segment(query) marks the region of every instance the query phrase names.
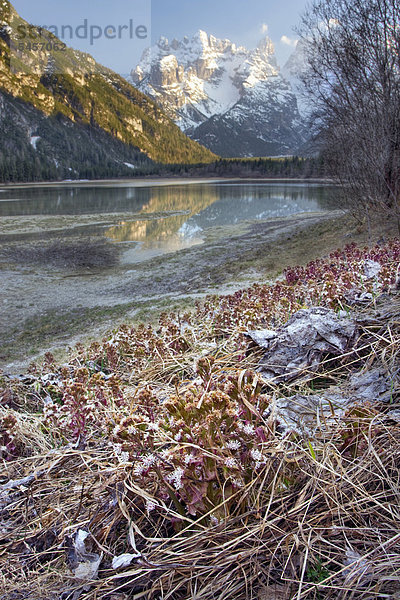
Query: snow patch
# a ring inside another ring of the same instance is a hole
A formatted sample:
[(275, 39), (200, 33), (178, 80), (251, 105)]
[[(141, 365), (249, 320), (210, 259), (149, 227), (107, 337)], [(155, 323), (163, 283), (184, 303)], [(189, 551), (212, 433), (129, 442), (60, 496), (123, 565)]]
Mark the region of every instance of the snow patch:
[(30, 138), (30, 142), (32, 146), (36, 151), (37, 148), (37, 142), (42, 138), (39, 136), (31, 136)]

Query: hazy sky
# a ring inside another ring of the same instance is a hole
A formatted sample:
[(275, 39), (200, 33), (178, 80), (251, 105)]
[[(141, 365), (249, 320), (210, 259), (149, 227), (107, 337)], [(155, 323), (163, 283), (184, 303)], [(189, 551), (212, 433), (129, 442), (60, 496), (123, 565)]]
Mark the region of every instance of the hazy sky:
[[(231, 39), (235, 43), (253, 48), (264, 35), (269, 35), (275, 45), (278, 62), (282, 65), (292, 51), (296, 34), (292, 31), (299, 21), (299, 16), (307, 4), (307, 0), (203, 0), (71, 0), (67, 2), (56, 2), (52, 0), (14, 0), (13, 4), (20, 15), (28, 21), (37, 25), (56, 26), (54, 32), (64, 39), (66, 44), (91, 53), (98, 61), (123, 74), (128, 73), (137, 63), (144, 49), (153, 43), (162, 35), (172, 39), (194, 34), (200, 28), (218, 37)], [(61, 26), (65, 26), (63, 37), (61, 34)]]

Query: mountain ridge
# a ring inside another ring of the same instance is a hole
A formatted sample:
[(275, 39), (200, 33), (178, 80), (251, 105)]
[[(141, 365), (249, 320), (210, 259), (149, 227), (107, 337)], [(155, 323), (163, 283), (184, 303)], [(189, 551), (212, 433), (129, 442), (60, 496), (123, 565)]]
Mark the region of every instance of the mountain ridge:
[(154, 99), (179, 126), (188, 135), (222, 156), (232, 156), (279, 155), (292, 153), (304, 143), (306, 137), (304, 124), (297, 103), (296, 90), (292, 90), (291, 83), (282, 76), (275, 56), (273, 42), (265, 36), (252, 51), (227, 39), (223, 40), (200, 30), (194, 36), (170, 41), (163, 37), (154, 45), (144, 51), (141, 61), (131, 72), (130, 80), (139, 89)]
[[(110, 175), (114, 163), (116, 175), (132, 173), (134, 167), (142, 167), (156, 162), (168, 164), (210, 162), (216, 158), (211, 152), (186, 137), (154, 101), (144, 95), (122, 77), (98, 63), (88, 54), (69, 48), (62, 52), (53, 49), (47, 51), (18, 48), (16, 32), (19, 26), (29, 27), (28, 23), (20, 17), (8, 0), (4, 0), (0, 6), (0, 92), (3, 109), (0, 113), (0, 172), (15, 171), (16, 165), (12, 166), (15, 153), (21, 161), (34, 166), (36, 162), (53, 163), (55, 176), (81, 177), (90, 170), (91, 163), (98, 166), (93, 175), (102, 176), (97, 153), (103, 144), (103, 158), (108, 163), (105, 174)], [(53, 48), (59, 40), (49, 32), (41, 29), (41, 38)], [(78, 152), (68, 157), (68, 146), (74, 147), (77, 135), (86, 148), (76, 148)], [(84, 150), (83, 168), (79, 169), (81, 149)], [(40, 168), (30, 170), (41, 178)], [(110, 146), (110, 158), (106, 157), (106, 146)], [(64, 142), (59, 146), (56, 138), (64, 138)], [(30, 141), (37, 137), (35, 144)]]

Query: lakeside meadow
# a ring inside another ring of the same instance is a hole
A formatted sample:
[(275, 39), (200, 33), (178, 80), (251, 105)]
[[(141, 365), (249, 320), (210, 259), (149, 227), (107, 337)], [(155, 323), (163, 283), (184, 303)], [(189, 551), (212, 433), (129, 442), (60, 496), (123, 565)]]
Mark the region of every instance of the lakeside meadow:
[[(115, 0), (111, 3), (0, 1), (0, 600), (400, 600), (400, 0), (250, 0), (245, 5), (237, 0)], [(133, 41), (133, 21), (146, 36)], [(66, 42), (65, 31), (83, 31)]]
[[(24, 377), (0, 378), (0, 429), (3, 470), (0, 488), (3, 599), (52, 599), (205, 598), (395, 598), (400, 582), (399, 487), (400, 427), (398, 366), (400, 349), (398, 272), (400, 243), (396, 238), (369, 248), (351, 244), (305, 266), (288, 268), (275, 283), (257, 284), (227, 296), (207, 298), (190, 311), (162, 314), (157, 325), (122, 326), (88, 347), (79, 344), (61, 364), (48, 352), (42, 365), (32, 365)], [(281, 359), (289, 351), (292, 361)]]

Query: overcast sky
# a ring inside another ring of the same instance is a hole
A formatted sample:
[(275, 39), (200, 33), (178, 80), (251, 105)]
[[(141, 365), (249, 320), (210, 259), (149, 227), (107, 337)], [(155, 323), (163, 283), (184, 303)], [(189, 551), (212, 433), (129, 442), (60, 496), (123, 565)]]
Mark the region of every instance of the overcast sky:
[[(14, 0), (13, 4), (21, 16), (28, 21), (37, 25), (55, 26), (58, 30), (54, 30), (68, 45), (89, 52), (100, 62), (122, 74), (128, 73), (137, 64), (144, 49), (153, 43), (162, 35), (172, 39), (194, 34), (199, 28), (221, 38), (228, 38), (239, 45), (254, 48), (263, 36), (269, 35), (275, 45), (278, 62), (282, 65), (293, 50), (296, 36), (293, 29), (299, 22), (299, 16), (307, 4), (307, 0), (223, 0), (72, 0), (61, 2), (50, 0)], [(78, 32), (80, 39), (76, 34), (76, 28), (85, 24), (87, 19), (87, 33), (83, 26)], [(65, 28), (63, 37), (60, 30), (64, 24)]]

